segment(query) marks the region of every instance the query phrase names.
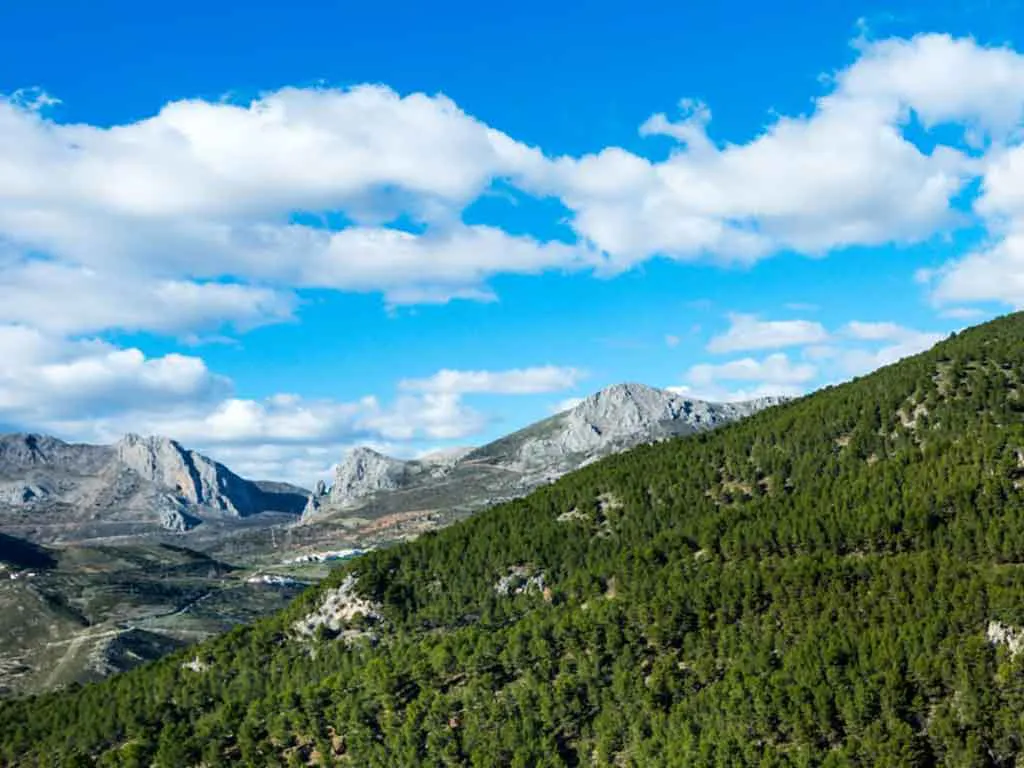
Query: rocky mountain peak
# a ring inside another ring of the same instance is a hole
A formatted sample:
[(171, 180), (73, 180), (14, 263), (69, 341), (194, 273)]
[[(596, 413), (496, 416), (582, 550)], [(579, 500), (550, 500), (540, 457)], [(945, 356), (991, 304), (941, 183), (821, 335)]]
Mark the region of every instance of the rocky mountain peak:
[(85, 446), (70, 444), (50, 436), (32, 433), (13, 433), (0, 436), (0, 465), (12, 467), (30, 467), (73, 462), (92, 450), (93, 446)]
[(446, 507), (472, 506), (520, 496), (539, 485), (609, 454), (641, 444), (714, 428), (782, 401), (777, 397), (737, 403), (712, 403), (685, 397), (678, 393), (633, 382), (619, 383), (594, 393), (574, 407), (475, 449), (448, 449), (407, 461), (388, 457), (366, 446), (352, 449), (336, 469), (335, 478), (328, 497), (310, 496), (303, 518), (307, 520), (364, 503), (372, 495), (379, 507), (391, 509)]
[(376, 492), (386, 490), (395, 490), (403, 485), (409, 474), (409, 463), (385, 455), (368, 447), (360, 446), (350, 450), (343, 461), (337, 466), (329, 497), (331, 503), (343, 506)]
[(118, 460), (143, 478), (169, 490), (188, 503), (224, 511), (235, 515), (242, 516), (256, 512), (253, 490), (249, 484), (223, 466), (196, 452), (186, 449), (168, 437), (127, 434), (115, 446)]

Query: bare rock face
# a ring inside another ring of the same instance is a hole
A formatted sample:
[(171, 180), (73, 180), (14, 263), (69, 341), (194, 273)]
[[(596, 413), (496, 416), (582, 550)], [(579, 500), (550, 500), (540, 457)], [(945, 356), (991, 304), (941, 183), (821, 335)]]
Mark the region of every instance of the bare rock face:
[(303, 520), (366, 504), (371, 497), (381, 512), (447, 508), (473, 508), (525, 495), (534, 488), (603, 457), (642, 444), (712, 429), (781, 403), (785, 399), (771, 397), (737, 403), (714, 403), (691, 399), (674, 392), (634, 383), (617, 384), (595, 393), (575, 407), (475, 449), (456, 449), (405, 462), (366, 448), (353, 449), (339, 466), (328, 498), (310, 498)]
[(239, 517), (257, 512), (257, 495), (249, 484), (223, 466), (193, 451), (186, 450), (175, 441), (162, 437), (144, 437), (129, 433), (116, 444), (118, 460), (143, 478), (172, 491), (178, 497), (191, 504), (223, 511)]
[[(84, 540), (114, 536), (146, 535), (163, 531), (182, 533), (214, 519), (218, 526), (242, 525), (242, 519), (261, 512), (277, 513), (278, 517), (268, 516), (268, 524), (281, 521), (280, 514), (299, 515), (308, 491), (285, 483), (255, 482), (240, 478), (225, 467), (166, 438), (128, 435), (114, 445), (71, 444), (45, 435), (15, 433), (0, 436), (0, 525), (4, 530), (42, 542)], [(245, 525), (261, 523), (246, 519)]]
[(406, 485), (415, 473), (414, 462), (407, 462), (386, 456), (366, 447), (359, 447), (352, 450), (337, 467), (333, 484), (328, 497), (332, 505), (346, 506), (367, 496), (382, 491), (396, 490)]
[(293, 623), (293, 630), (300, 636), (309, 636), (315, 634), (318, 628), (322, 626), (332, 632), (339, 632), (353, 619), (359, 614), (369, 621), (378, 621), (383, 618), (378, 604), (358, 596), (356, 575), (349, 574), (339, 587), (324, 593), (321, 604), (313, 612)]
[(46, 498), (50, 492), (39, 484), (14, 481), (0, 483), (0, 504), (15, 506), (27, 505)]
[(691, 399), (675, 393), (635, 383), (625, 383), (609, 387), (590, 396), (574, 408), (554, 417), (546, 431), (523, 440), (511, 458), (516, 468), (525, 471), (545, 468), (557, 469), (568, 463), (576, 463), (576, 457), (589, 455), (595, 457), (626, 449), (645, 442), (707, 430), (752, 414), (766, 407), (782, 402), (782, 398), (767, 398), (735, 403), (714, 403)]

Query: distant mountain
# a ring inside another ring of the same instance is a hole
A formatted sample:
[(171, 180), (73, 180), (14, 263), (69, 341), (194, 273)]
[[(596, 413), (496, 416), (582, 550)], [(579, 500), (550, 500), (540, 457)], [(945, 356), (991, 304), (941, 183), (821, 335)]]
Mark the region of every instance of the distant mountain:
[(0, 435), (0, 528), (34, 540), (73, 540), (143, 534), (161, 530), (182, 532), (210, 520), (229, 522), (268, 512), (298, 514), (303, 507), (305, 491), (282, 484), (258, 484), (240, 477), (222, 465), (165, 437), (145, 437), (129, 434), (113, 445), (70, 444), (49, 436), (22, 433)]
[(481, 447), (408, 460), (395, 459), (363, 446), (352, 450), (338, 466), (329, 493), (311, 496), (303, 516), (306, 522), (320, 520), (336, 512), (372, 506), (376, 514), (445, 508), (472, 508), (524, 495), (534, 488), (604, 456), (647, 443), (715, 428), (782, 402), (782, 398), (770, 397), (735, 403), (710, 403), (637, 383), (624, 383), (602, 389), (571, 409), (538, 422)]

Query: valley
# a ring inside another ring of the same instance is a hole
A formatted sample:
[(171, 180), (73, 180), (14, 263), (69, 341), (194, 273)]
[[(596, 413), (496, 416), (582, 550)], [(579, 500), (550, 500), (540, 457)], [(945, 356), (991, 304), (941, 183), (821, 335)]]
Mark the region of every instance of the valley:
[(0, 435), (0, 478), (6, 491), (0, 499), (0, 610), (11, 619), (0, 633), (0, 696), (32, 693), (98, 680), (276, 612), (345, 560), (337, 555), (389, 547), (466, 519), (481, 508), (522, 496), (576, 468), (635, 445), (715, 428), (779, 402), (773, 399), (734, 404), (704, 403), (636, 383), (603, 389), (572, 409), (481, 447), (404, 462), (361, 447), (340, 461), (332, 484), (311, 491), (281, 483), (250, 481), (169, 439), (127, 436), (115, 446), (72, 445), (41, 435)]

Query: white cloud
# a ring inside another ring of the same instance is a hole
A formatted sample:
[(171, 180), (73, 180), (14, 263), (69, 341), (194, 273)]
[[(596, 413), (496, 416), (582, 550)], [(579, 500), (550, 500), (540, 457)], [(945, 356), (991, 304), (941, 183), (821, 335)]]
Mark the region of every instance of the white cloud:
[(675, 348), (679, 345), (681, 341), (680, 337), (676, 335), (666, 334), (664, 338), (664, 341), (667, 347), (671, 348)]
[(448, 209), (458, 210), (479, 195), (495, 177), (511, 177), (542, 161), (540, 153), (471, 118), (446, 97), (415, 94), (402, 97), (385, 86), (365, 85), (346, 90), (326, 88), (285, 88), (244, 104), (187, 100), (168, 103), (152, 118), (109, 128), (53, 123), (34, 104), (0, 103), (0, 136), (8, 149), (2, 156), (0, 198), (26, 210), (61, 206), (76, 212), (102, 211), (142, 220), (276, 216), (283, 210), (323, 211), (344, 210), (372, 221), (408, 209), (428, 219)]
[(982, 310), (968, 307), (951, 307), (940, 312), (940, 316), (952, 319), (975, 320), (984, 317), (986, 313)]
[(708, 351), (715, 353), (770, 349), (820, 343), (828, 339), (828, 333), (820, 323), (803, 320), (775, 321), (762, 321), (753, 315), (733, 313), (729, 315), (730, 327), (725, 333), (712, 338), (707, 346)]
[[(707, 256), (726, 261), (751, 261), (787, 248), (814, 255), (845, 246), (917, 242), (955, 221), (950, 201), (979, 170), (978, 163), (959, 149), (941, 144), (925, 153), (904, 135), (911, 113), (928, 123), (972, 121), (986, 131), (1005, 130), (1019, 112), (1024, 89), (1018, 79), (1021, 58), (1011, 51), (986, 49), (972, 42), (940, 36), (923, 37), (862, 45), (860, 59), (834, 78), (831, 92), (818, 99), (810, 116), (780, 117), (749, 143), (720, 146), (706, 134), (712, 113), (706, 106), (684, 100), (678, 122), (656, 114), (640, 128), (643, 135), (664, 134), (680, 142), (667, 161), (654, 162), (614, 147), (580, 158), (561, 158), (534, 184), (561, 197), (574, 213), (573, 225), (580, 234), (611, 255), (613, 265), (625, 268), (656, 253), (687, 260)], [(947, 54), (961, 70), (956, 78), (948, 78)]]
[(804, 384), (812, 380), (817, 374), (816, 366), (806, 363), (793, 363), (785, 353), (774, 353), (760, 360), (749, 357), (718, 364), (703, 363), (692, 366), (687, 373), (686, 379), (692, 385), (699, 387), (713, 385), (723, 381), (753, 381), (771, 385), (793, 385)]
[(153, 279), (128, 273), (108, 274), (91, 269), (35, 260), (0, 270), (0, 323), (26, 324), (49, 332), (71, 334), (92, 333), (110, 329), (143, 330), (174, 334), (218, 328), (226, 323), (243, 332), (262, 324), (291, 320), (297, 299), (289, 292), (256, 286), (227, 283)]
[[(850, 321), (832, 339), (838, 343), (812, 346), (804, 350), (805, 359), (831, 363), (829, 379), (844, 379), (850, 376), (861, 375), (925, 350), (942, 340), (943, 334), (935, 332), (921, 331), (890, 322)], [(840, 343), (843, 339), (852, 340), (855, 346), (845, 343)]]
[(855, 339), (874, 341), (902, 339), (917, 332), (891, 322), (877, 322), (851, 321), (844, 326), (843, 333)]
[(555, 414), (561, 413), (573, 409), (582, 403), (586, 399), (582, 397), (571, 397), (559, 401), (549, 408), (550, 413)]
[(854, 99), (877, 102), (912, 110), (925, 126), (964, 121), (973, 123), (985, 132), (999, 137), (1015, 130), (1024, 116), (1024, 57), (1007, 47), (985, 47), (969, 38), (956, 38), (943, 34), (922, 34), (909, 39), (891, 39), (859, 44), (861, 57), (855, 65), (838, 76), (839, 90)]
[(945, 337), (938, 333), (913, 332), (875, 350), (855, 349), (843, 351), (837, 358), (842, 376), (861, 375), (924, 351), (940, 341)]
[[(828, 332), (820, 327), (806, 337), (815, 340), (800, 345), (800, 363), (783, 353), (774, 353), (762, 358), (745, 357), (719, 364), (703, 363), (692, 366), (684, 377), (684, 384), (669, 389), (700, 399), (723, 401), (743, 400), (768, 395), (800, 395), (827, 382), (836, 382), (866, 373), (927, 349), (942, 339), (942, 334), (918, 330), (890, 322), (850, 321), (836, 331)], [(743, 386), (732, 386), (739, 381)]]
[(583, 372), (575, 368), (548, 365), (539, 367), (498, 371), (469, 371), (444, 369), (427, 378), (402, 380), (399, 385), (400, 389), (419, 392), (454, 395), (471, 394), (532, 394), (554, 392), (572, 387), (586, 376)]
[(0, 419), (9, 423), (51, 424), (67, 418), (97, 417), (125, 411), (214, 401), (225, 394), (231, 386), (227, 380), (210, 372), (200, 358), (175, 354), (148, 359), (138, 348), (123, 349), (98, 340), (68, 341), (27, 327), (4, 325), (0, 327)]
[[(657, 113), (640, 126), (641, 135), (666, 135), (678, 142), (667, 160), (656, 162), (613, 146), (582, 157), (551, 158), (467, 114), (444, 95), (399, 94), (384, 86), (279, 89), (246, 103), (192, 99), (170, 102), (149, 118), (109, 127), (56, 122), (47, 115), (51, 97), (35, 91), (0, 100), (0, 253), (6, 264), (0, 291), (12, 298), (6, 321), (24, 322), (29, 304), (47, 301), (49, 287), (81, 277), (80, 294), (54, 314), (49, 327), (79, 333), (114, 328), (178, 333), (215, 331), (223, 323), (243, 329), (292, 317), (295, 289), (314, 288), (384, 293), (388, 305), (495, 299), (487, 281), (497, 274), (591, 269), (608, 274), (655, 256), (749, 262), (788, 248), (815, 256), (843, 246), (917, 242), (956, 222), (950, 201), (972, 178), (986, 174), (978, 211), (994, 222), (1024, 207), (1024, 148), (1009, 146), (1024, 109), (1024, 56), (941, 34), (858, 43), (858, 59), (834, 76), (807, 115), (778, 116), (747, 143), (724, 144), (709, 137), (710, 107), (684, 99), (679, 120)], [(462, 210), (501, 179), (532, 194), (558, 196), (568, 208), (580, 243), (546, 242), (460, 221)], [(958, 127), (954, 141), (924, 151), (907, 138), (907, 125), (915, 120), (928, 128), (948, 122)], [(990, 280), (981, 286), (937, 290), (939, 296), (992, 294), (996, 286)], [(961, 148), (975, 138), (992, 148), (982, 160)], [(389, 227), (400, 215), (419, 225), (416, 235)], [(984, 265), (994, 272), (1017, 267), (1002, 256)], [(190, 292), (181, 303), (165, 295), (171, 290)], [(1017, 292), (1004, 286), (997, 298)]]
[(969, 254), (963, 258), (950, 260), (937, 271), (920, 274), (921, 280), (930, 286), (933, 299), (939, 304), (996, 301), (1009, 305), (1017, 309), (1024, 308), (1024, 215), (1017, 228), (989, 247)]
[[(211, 329), (225, 323), (244, 328), (290, 318), (295, 303), (289, 289), (310, 287), (383, 292), (391, 304), (494, 298), (484, 281), (498, 273), (534, 274), (550, 269), (578, 269), (598, 264), (599, 257), (577, 246), (512, 236), (496, 228), (462, 226), (458, 214), (497, 179), (513, 179), (545, 162), (543, 155), (472, 118), (443, 96), (399, 95), (383, 86), (361, 86), (347, 90), (285, 88), (244, 104), (190, 100), (169, 103), (154, 117), (109, 128), (57, 123), (46, 116), (44, 95), (0, 99), (0, 250), (5, 263), (0, 293), (18, 299), (7, 309), (8, 321), (23, 321), (28, 306), (53, 304), (54, 289), (75, 282), (78, 293), (54, 317), (50, 325), (78, 333), (114, 328), (180, 332)], [(429, 225), (417, 235), (384, 226), (402, 213)]]

